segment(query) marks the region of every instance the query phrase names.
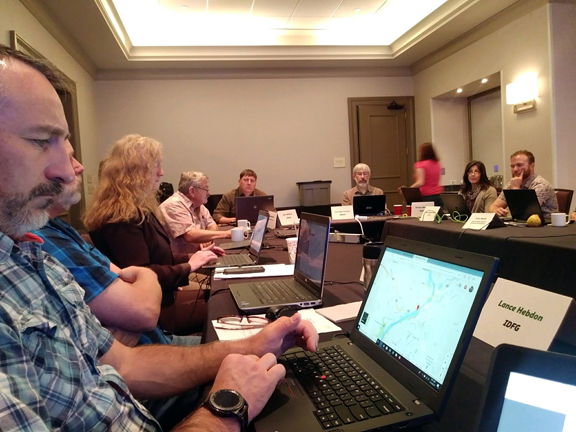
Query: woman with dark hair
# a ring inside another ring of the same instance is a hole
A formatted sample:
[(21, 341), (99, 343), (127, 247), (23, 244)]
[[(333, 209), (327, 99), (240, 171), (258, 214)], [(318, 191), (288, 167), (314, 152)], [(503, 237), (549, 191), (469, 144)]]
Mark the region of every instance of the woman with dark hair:
[(459, 192), (464, 198), (471, 213), (482, 213), (487, 212), (491, 205), (497, 199), (497, 192), (487, 177), (485, 165), (479, 161), (472, 161), (467, 164), (464, 172), (461, 189)]
[(423, 197), (424, 201), (433, 201), (435, 206), (443, 206), (443, 202), (440, 195), (443, 191), (443, 187), (440, 185), (441, 165), (432, 144), (428, 142), (421, 145), (419, 150), (420, 154), (419, 161), (414, 164), (414, 183), (409, 187), (418, 187)]

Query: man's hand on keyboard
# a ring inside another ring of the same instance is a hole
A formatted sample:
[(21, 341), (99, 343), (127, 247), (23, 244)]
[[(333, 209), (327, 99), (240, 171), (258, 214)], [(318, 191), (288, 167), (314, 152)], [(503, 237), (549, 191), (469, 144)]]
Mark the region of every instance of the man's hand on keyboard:
[(308, 321), (302, 321), (301, 314), (297, 313), (291, 317), (282, 317), (267, 326), (256, 335), (248, 339), (251, 346), (251, 352), (259, 356), (269, 353), (273, 353), (278, 357), (288, 349), (296, 345), (314, 353), (318, 345), (319, 336), (313, 325)]

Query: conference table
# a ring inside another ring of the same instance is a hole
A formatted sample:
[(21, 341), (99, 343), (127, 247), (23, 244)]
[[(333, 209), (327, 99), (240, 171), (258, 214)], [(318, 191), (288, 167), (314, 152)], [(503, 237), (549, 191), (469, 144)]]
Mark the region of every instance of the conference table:
[[(441, 421), (412, 430), (426, 432), (436, 431), (441, 432), (471, 431), (480, 405), (480, 398), (492, 351), (491, 347), (479, 340), (473, 338), (467, 352)], [(323, 302), (323, 307), (363, 300), (365, 292), (363, 284), (358, 281), (362, 267), (362, 244), (329, 243)], [(252, 281), (257, 279), (236, 279), (212, 280), (211, 293), (208, 303), (208, 320), (205, 328), (204, 339), (207, 343), (218, 339), (211, 322), (220, 317), (239, 313), (228, 288), (228, 283)], [(262, 252), (263, 264), (274, 263), (289, 263), (285, 240), (276, 239), (268, 234), (264, 241), (272, 247)], [(353, 328), (354, 320), (337, 323), (343, 330), (348, 332)], [(330, 340), (335, 333), (324, 333), (319, 336), (321, 341)], [(238, 253), (238, 251), (228, 251), (228, 253)]]
[(389, 236), (395, 236), (496, 257), (500, 259), (497, 275), (510, 280), (571, 297), (576, 297), (576, 223), (561, 227), (555, 227), (548, 225), (540, 227), (519, 227), (509, 226), (483, 230), (463, 230), (463, 224), (446, 220), (439, 224), (432, 222), (422, 222), (414, 218), (387, 220), (383, 228), (382, 240)]

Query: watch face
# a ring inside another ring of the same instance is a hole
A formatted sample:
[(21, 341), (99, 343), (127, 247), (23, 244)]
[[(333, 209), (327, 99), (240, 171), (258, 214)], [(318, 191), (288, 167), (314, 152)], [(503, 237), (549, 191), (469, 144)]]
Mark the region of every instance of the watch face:
[(239, 409), (243, 405), (243, 401), (238, 393), (228, 390), (220, 390), (212, 394), (212, 403), (221, 409), (226, 410), (232, 410)]

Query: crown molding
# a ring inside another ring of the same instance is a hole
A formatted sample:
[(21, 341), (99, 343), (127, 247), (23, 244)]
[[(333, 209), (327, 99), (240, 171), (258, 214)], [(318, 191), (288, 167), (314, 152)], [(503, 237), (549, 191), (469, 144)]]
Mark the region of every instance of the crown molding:
[(51, 35), (93, 79), (96, 79), (97, 67), (84, 50), (70, 33), (59, 23), (57, 18), (52, 14), (40, 0), (20, 0), (21, 4), (28, 10)]
[(112, 69), (99, 71), (96, 79), (100, 81), (111, 80), (191, 80), (214, 79), (280, 79), (303, 78), (370, 77), (411, 77), (410, 67), (360, 67), (352, 66), (350, 67), (304, 67), (300, 68), (288, 67), (284, 68), (274, 67), (232, 68), (225, 69), (221, 68), (203, 68), (161, 69), (157, 68), (149, 69)]

